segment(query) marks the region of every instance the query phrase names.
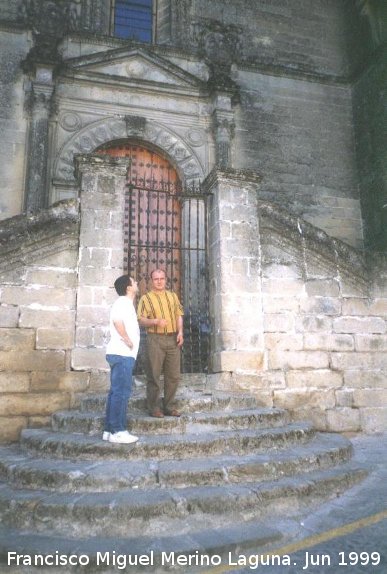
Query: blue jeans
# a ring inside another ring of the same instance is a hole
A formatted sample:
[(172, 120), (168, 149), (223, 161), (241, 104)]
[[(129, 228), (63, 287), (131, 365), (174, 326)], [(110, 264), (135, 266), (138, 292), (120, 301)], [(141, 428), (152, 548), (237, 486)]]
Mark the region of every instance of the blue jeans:
[(132, 382), (132, 373), (135, 361), (134, 357), (129, 357), (118, 355), (108, 354), (106, 359), (110, 366), (111, 371), (110, 376), (111, 385), (107, 400), (106, 408), (105, 431), (112, 433), (122, 431), (127, 429), (127, 412), (128, 400), (131, 394)]

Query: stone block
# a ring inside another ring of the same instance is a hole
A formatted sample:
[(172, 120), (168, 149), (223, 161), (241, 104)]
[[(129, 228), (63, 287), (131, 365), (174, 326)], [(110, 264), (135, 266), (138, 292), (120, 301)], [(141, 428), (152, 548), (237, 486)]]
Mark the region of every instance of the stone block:
[(2, 294), (2, 300), (4, 303), (18, 305), (21, 307), (26, 307), (34, 305), (39, 305), (43, 307), (53, 307), (65, 309), (74, 308), (75, 304), (75, 291), (72, 289), (62, 289), (58, 287), (36, 286), (27, 285), (26, 287), (9, 286), (4, 288)]
[(385, 334), (387, 329), (385, 320), (378, 317), (343, 317), (345, 316), (334, 319), (333, 324), (333, 330), (337, 333), (353, 333), (355, 334), (368, 333)]
[(354, 316), (372, 316), (387, 317), (387, 299), (381, 298), (376, 299), (372, 300), (363, 298), (343, 298), (342, 309), (343, 315)]
[(225, 347), (221, 350), (232, 350), (236, 348), (238, 349), (251, 350), (264, 349), (263, 334), (260, 329), (247, 329), (243, 331), (238, 331), (236, 335), (236, 347)]
[(307, 350), (339, 351), (347, 351), (354, 350), (355, 346), (353, 336), (344, 334), (342, 335), (337, 334), (313, 333), (306, 333), (304, 336), (304, 349)]
[(62, 329), (38, 328), (36, 331), (36, 349), (69, 349), (73, 348), (74, 344), (74, 333), (73, 329)]
[(80, 266), (85, 267), (91, 267), (104, 268), (109, 266), (110, 259), (111, 253), (111, 249), (106, 248), (88, 247), (81, 247), (80, 252)]
[(231, 263), (231, 271), (232, 275), (235, 275), (240, 276), (238, 275), (246, 276), (248, 272), (248, 262), (247, 258), (241, 258), (233, 257)]
[(0, 351), (16, 350), (17, 349), (21, 351), (28, 349), (33, 349), (35, 344), (35, 329), (7, 328), (0, 328)]
[(76, 392), (82, 392), (88, 389), (90, 373), (86, 372), (67, 371), (69, 372), (36, 372), (31, 374), (31, 390), (35, 392), (53, 392), (58, 390)]
[(362, 370), (387, 369), (387, 354), (383, 353), (371, 353), (351, 352), (341, 353), (332, 352), (331, 359), (333, 369), (340, 370), (355, 370), (357, 371)]
[(88, 391), (93, 392), (107, 392), (110, 387), (110, 371), (108, 367), (107, 362), (106, 364), (105, 370), (95, 371), (90, 372), (89, 387)]
[(109, 319), (110, 309), (109, 307), (91, 306), (83, 307), (85, 306), (78, 306), (77, 320), (78, 326), (92, 326), (98, 325), (105, 326), (109, 325)]
[(58, 410), (68, 408), (69, 406), (69, 395), (66, 393), (55, 393), (45, 392), (43, 393), (24, 393), (18, 394), (16, 393), (3, 395), (0, 405), (0, 415), (3, 416), (47, 416)]
[(28, 392), (30, 387), (30, 374), (25, 372), (19, 372), (15, 370), (10, 371), (0, 371), (0, 393), (14, 393)]
[(382, 335), (368, 334), (366, 335), (356, 335), (355, 338), (356, 350), (362, 352), (378, 352), (387, 351), (387, 335)]
[(332, 280), (310, 280), (306, 282), (306, 292), (308, 296), (318, 296), (335, 298), (339, 297), (340, 293), (340, 288), (339, 284), (336, 280), (330, 279)]
[(263, 365), (263, 353), (258, 351), (240, 351), (237, 350), (233, 351), (223, 351), (214, 353), (212, 366), (214, 372), (228, 371), (241, 373), (246, 372), (255, 372), (261, 370)]
[(294, 334), (276, 333), (266, 333), (264, 338), (265, 344), (265, 348), (271, 350), (277, 351), (281, 350), (286, 351), (298, 351), (303, 350), (303, 335), (298, 333)]
[(20, 311), (18, 306), (9, 305), (5, 305), (1, 304), (0, 307), (0, 328), (17, 328), (19, 321), (19, 315)]
[(286, 380), (288, 388), (302, 388), (309, 389), (313, 387), (334, 389), (342, 387), (343, 382), (343, 378), (342, 374), (326, 369), (319, 370), (317, 369), (313, 369), (309, 370), (293, 370), (286, 373)]
[(298, 313), (299, 307), (299, 301), (297, 298), (281, 297), (276, 297), (275, 294), (264, 294), (262, 297), (263, 309), (265, 313), (275, 313), (285, 311), (290, 311), (294, 313)]
[(349, 389), (341, 389), (336, 391), (336, 402), (338, 407), (347, 407), (351, 408), (355, 407), (354, 402), (354, 395), (353, 390)]
[(378, 389), (373, 388), (369, 389), (353, 389), (354, 405), (356, 407), (378, 407), (382, 406), (387, 405), (387, 389)]
[(72, 329), (74, 324), (75, 316), (75, 311), (69, 309), (67, 310), (51, 308), (53, 309), (30, 308), (26, 307), (20, 309), (20, 317), (19, 326), (25, 328), (49, 328)]
[(265, 313), (264, 318), (264, 331), (267, 333), (288, 333), (294, 330), (294, 315), (288, 312), (282, 313), (273, 313), (271, 314)]
[(361, 429), (360, 413), (358, 409), (356, 409), (345, 407), (337, 407), (334, 409), (330, 409), (326, 411), (328, 429), (332, 432), (359, 432)]
[(77, 370), (83, 370), (92, 369), (90, 370), (106, 369), (107, 365), (105, 356), (106, 352), (104, 348), (100, 349), (94, 348), (75, 348), (71, 353), (71, 365), (72, 369)]
[(308, 316), (297, 318), (295, 325), (296, 332), (327, 332), (332, 333), (332, 318), (323, 316), (317, 317), (314, 315), (308, 315)]
[(341, 299), (332, 297), (319, 297), (315, 296), (315, 297), (302, 298), (300, 301), (300, 312), (309, 315), (314, 315), (331, 316), (340, 315), (341, 311)]
[(301, 297), (304, 293), (304, 282), (300, 280), (294, 279), (268, 278), (262, 278), (262, 293), (267, 294), (276, 294), (276, 296), (293, 298), (291, 297)]
[(114, 286), (114, 281), (118, 278), (117, 270), (108, 268), (104, 269), (95, 268), (91, 267), (81, 267), (79, 271), (79, 280), (80, 284), (84, 285), (97, 286), (103, 285), (108, 286)]
[(27, 351), (27, 350), (22, 353), (15, 351), (6, 351), (0, 352), (0, 363), (4, 370), (16, 370), (21, 372), (32, 371), (59, 371), (64, 370), (65, 364), (65, 352), (53, 350), (48, 351), (44, 350), (37, 350)]
[(27, 426), (28, 417), (18, 416), (9, 416), (5, 417), (0, 417), (0, 444), (7, 444), (18, 441), (20, 437), (21, 430)]
[(292, 410), (307, 408), (317, 408), (323, 410), (335, 407), (335, 395), (333, 389), (316, 389), (310, 390), (298, 388), (299, 389), (292, 389), (274, 390), (274, 404), (278, 407)]
[(270, 369), (280, 369), (284, 370), (299, 369), (325, 369), (329, 367), (329, 356), (327, 353), (320, 351), (281, 351), (277, 350), (275, 351), (269, 351), (269, 365)]
[(120, 229), (118, 230), (113, 229), (99, 230), (97, 234), (94, 228), (90, 229), (85, 229), (81, 228), (80, 238), (80, 242), (83, 248), (96, 248), (107, 249), (112, 248), (123, 243), (123, 230)]
[(351, 388), (382, 388), (387, 389), (387, 371), (361, 369), (362, 370), (348, 371), (344, 372), (344, 386)]
[(300, 271), (298, 267), (293, 264), (286, 264), (270, 263), (262, 266), (262, 275), (264, 278), (271, 279), (275, 278), (279, 279), (283, 279), (293, 281), (297, 281), (297, 285), (299, 285), (300, 277)]
[(364, 408), (360, 409), (360, 413), (361, 427), (363, 432), (371, 434), (382, 433), (387, 431), (387, 406), (379, 406), (381, 407)]
[[(286, 388), (285, 377), (285, 373), (278, 371), (267, 372), (267, 371), (252, 375), (243, 375), (239, 373), (233, 373), (232, 379), (239, 388), (243, 388), (252, 393), (257, 393), (257, 391), (261, 392), (261, 390), (270, 391), (276, 388)], [(260, 396), (259, 392), (257, 396)]]
[(66, 289), (75, 288), (77, 281), (77, 274), (75, 269), (62, 269), (40, 268), (31, 268), (27, 270), (26, 279), (26, 284), (44, 285), (54, 287)]
[(42, 264), (46, 267), (56, 267), (60, 269), (64, 272), (71, 268), (75, 270), (78, 262), (78, 249), (68, 249), (51, 255), (45, 256)]

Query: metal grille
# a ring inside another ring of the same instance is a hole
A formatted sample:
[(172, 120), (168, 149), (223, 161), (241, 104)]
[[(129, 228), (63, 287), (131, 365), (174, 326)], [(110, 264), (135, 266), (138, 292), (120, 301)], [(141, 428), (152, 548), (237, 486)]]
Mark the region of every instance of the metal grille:
[[(163, 269), (167, 276), (167, 288), (173, 290), (178, 296), (184, 307), (184, 344), (182, 352), (182, 372), (206, 372), (208, 368), (210, 325), (208, 303), (207, 224), (207, 196), (202, 192), (199, 182), (183, 187), (176, 171), (167, 158), (141, 144), (120, 140), (98, 148), (98, 153), (128, 158), (127, 189), (125, 199), (125, 270), (135, 277), (139, 284), (140, 296), (148, 290), (151, 270), (159, 267)], [(143, 371), (142, 345), (136, 367), (138, 373)]]

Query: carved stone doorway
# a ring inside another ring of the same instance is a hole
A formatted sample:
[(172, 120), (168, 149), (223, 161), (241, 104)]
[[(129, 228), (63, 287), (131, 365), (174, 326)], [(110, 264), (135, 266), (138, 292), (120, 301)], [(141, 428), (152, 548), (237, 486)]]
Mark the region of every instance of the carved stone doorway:
[(102, 146), (97, 152), (117, 157), (128, 157), (127, 193), (125, 199), (125, 255), (124, 260), (127, 271), (135, 277), (139, 284), (140, 295), (148, 290), (151, 270), (161, 268), (166, 271), (168, 288), (176, 292), (185, 308), (184, 327), (183, 372), (203, 372), (207, 370), (209, 346), (208, 280), (207, 249), (207, 226), (206, 199), (197, 183), (186, 190), (182, 184), (176, 169), (162, 153), (140, 143), (123, 140)]

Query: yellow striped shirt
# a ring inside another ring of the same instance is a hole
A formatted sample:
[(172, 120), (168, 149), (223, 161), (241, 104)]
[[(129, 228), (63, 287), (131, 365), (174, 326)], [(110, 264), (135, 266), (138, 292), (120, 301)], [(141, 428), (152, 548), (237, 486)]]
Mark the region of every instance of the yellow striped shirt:
[(167, 319), (167, 327), (152, 326), (147, 328), (147, 333), (162, 334), (176, 333), (178, 331), (177, 324), (177, 318), (184, 315), (183, 308), (176, 294), (173, 292), (165, 290), (161, 292), (151, 291), (143, 295), (140, 299), (137, 311), (138, 320), (142, 317), (150, 319)]

